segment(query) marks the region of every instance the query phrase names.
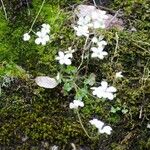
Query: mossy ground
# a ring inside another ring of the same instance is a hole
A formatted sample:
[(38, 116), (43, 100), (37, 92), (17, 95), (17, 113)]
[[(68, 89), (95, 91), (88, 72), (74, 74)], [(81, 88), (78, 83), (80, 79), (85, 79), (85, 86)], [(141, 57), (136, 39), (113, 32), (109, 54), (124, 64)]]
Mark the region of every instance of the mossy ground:
[[(46, 2), (44, 7), (34, 27), (37, 31), (42, 23), (49, 23), (51, 26), (51, 33), (54, 37), (46, 47), (35, 45), (33, 39), (29, 42), (22, 41), (22, 35), (27, 32), (41, 4), (41, 0), (34, 0), (30, 7), (31, 15), (28, 15), (28, 11), (27, 7), (20, 6), (20, 8), (15, 14), (6, 1), (8, 8), (9, 21), (6, 21), (2, 10), (0, 13), (0, 72), (1, 83), (4, 76), (12, 76), (15, 78), (8, 87), (2, 87), (0, 101), (0, 149), (48, 149), (48, 147), (55, 144), (66, 150), (72, 149), (70, 143), (74, 143), (78, 146), (86, 146), (93, 150), (101, 149), (106, 150), (112, 149), (113, 150), (146, 150), (150, 149), (150, 132), (147, 127), (150, 117), (150, 80), (149, 76), (150, 72), (150, 39), (148, 30), (150, 26), (149, 17), (149, 3), (145, 0), (139, 1), (131, 0), (123, 2), (119, 0), (113, 2), (107, 6), (114, 10), (122, 9), (123, 13), (122, 18), (125, 23), (125, 29), (121, 31), (114, 29), (99, 32), (104, 34), (109, 44), (106, 48), (109, 53), (108, 57), (102, 61), (91, 60), (88, 65), (88, 71), (97, 74), (97, 80), (106, 79), (110, 84), (114, 79), (114, 73), (122, 70), (125, 78), (117, 81), (112, 84), (118, 88), (117, 96), (114, 101), (100, 101), (95, 102), (92, 97), (84, 100), (86, 107), (81, 110), (81, 115), (85, 126), (89, 131), (91, 128), (87, 122), (93, 117), (97, 117), (111, 125), (114, 133), (110, 136), (101, 135), (98, 140), (92, 141), (87, 138), (82, 129), (75, 114), (67, 107), (73, 98), (73, 93), (69, 96), (64, 96), (60, 85), (55, 89), (50, 90), (41, 88), (36, 85), (33, 79), (39, 75), (44, 75), (55, 76), (57, 72), (58, 66), (55, 60), (55, 56), (59, 50), (65, 50), (71, 45), (73, 40), (78, 43), (75, 47), (81, 48), (82, 40), (77, 42), (73, 31), (70, 26), (72, 22), (71, 15), (72, 6), (82, 1), (65, 1)], [(124, 115), (121, 111), (114, 113), (110, 113), (111, 106), (123, 108), (127, 108), (128, 112)], [(116, 33), (119, 37), (117, 50), (115, 53), (116, 41)], [(80, 63), (75, 60), (79, 58), (76, 55), (73, 63)], [(25, 136), (29, 137), (26, 141), (22, 141)], [(132, 27), (136, 28), (136, 32), (131, 31)], [(15, 6), (18, 1), (14, 1)], [(46, 142), (50, 144), (46, 146)]]

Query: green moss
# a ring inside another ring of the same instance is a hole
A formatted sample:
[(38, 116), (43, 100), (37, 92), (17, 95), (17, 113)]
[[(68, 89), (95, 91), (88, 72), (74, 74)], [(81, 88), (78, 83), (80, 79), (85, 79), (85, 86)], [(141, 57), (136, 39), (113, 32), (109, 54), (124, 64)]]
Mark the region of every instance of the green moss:
[(23, 34), (27, 32), (29, 30), (33, 20), (40, 7), (40, 5), (37, 0), (35, 4), (34, 5), (34, 9), (32, 10), (31, 11), (31, 16), (27, 16), (27, 10), (17, 15), (17, 19), (15, 20), (15, 24), (12, 24), (12, 22), (8, 23), (4, 20), (4, 17), (1, 21), (1, 38), (0, 42), (1, 46), (0, 53), (0, 61), (14, 62), (21, 66), (27, 71), (31, 73), (36, 75), (38, 72), (44, 74), (50, 74), (51, 72), (52, 76), (55, 73), (56, 67), (53, 62), (56, 54), (63, 46), (64, 44), (61, 43), (61, 37), (63, 32), (66, 31), (66, 27), (64, 25), (65, 20), (69, 17), (66, 12), (60, 9), (58, 5), (45, 4), (43, 10), (40, 15), (36, 23), (33, 28), (33, 30), (38, 31), (41, 25), (41, 24), (46, 23), (50, 24), (51, 28), (51, 37), (52, 39), (50, 43), (45, 47), (36, 45), (34, 42), (35, 37), (32, 33), (32, 39), (28, 42), (24, 42), (22, 39)]
[[(53, 91), (49, 92), (46, 90), (42, 90), (32, 86), (30, 90), (28, 89), (30, 85), (20, 84), (22, 88), (13, 87), (13, 92), (11, 89), (11, 97), (8, 97), (6, 92), (6, 95), (2, 95), (3, 99), (1, 106), (0, 116), (2, 117), (2, 124), (0, 133), (1, 141), (2, 145), (4, 146), (8, 145), (11, 146), (11, 143), (17, 143), (18, 140), (22, 143), (21, 139), (27, 135), (30, 139), (26, 141), (27, 143), (31, 141), (32, 145), (39, 146), (42, 141), (47, 141), (51, 144), (57, 144), (64, 145), (69, 143), (71, 137), (76, 138), (80, 136), (85, 137), (81, 128), (78, 122), (76, 122), (74, 118), (71, 119), (69, 114), (72, 114), (72, 112), (68, 112), (68, 108), (66, 106), (69, 104), (64, 97), (60, 100), (56, 99), (50, 97), (56, 96), (57, 91)], [(38, 89), (38, 95), (36, 93)], [(26, 95), (23, 95), (25, 91)], [(8, 105), (6, 107), (6, 101)], [(43, 95), (42, 97), (39, 95)], [(20, 146), (18, 145), (16, 144), (16, 146)], [(10, 125), (11, 122), (11, 127)]]
[(128, 24), (128, 28), (131, 27), (129, 28), (135, 27), (138, 31), (143, 30), (144, 33), (144, 30), (147, 30), (148, 33), (148, 28), (150, 27), (149, 16), (149, 9), (150, 5), (148, 0), (131, 0), (125, 1), (115, 0), (110, 7), (112, 10), (114, 7), (114, 10), (119, 10), (119, 9), (123, 11), (122, 19), (123, 18), (127, 19), (125, 20), (126, 24)]

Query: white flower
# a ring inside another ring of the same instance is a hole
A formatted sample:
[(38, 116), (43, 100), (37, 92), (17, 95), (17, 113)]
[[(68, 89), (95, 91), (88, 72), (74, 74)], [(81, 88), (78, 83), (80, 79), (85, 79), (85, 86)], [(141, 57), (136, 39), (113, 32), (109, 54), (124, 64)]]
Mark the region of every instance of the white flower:
[(47, 33), (51, 32), (50, 31), (50, 25), (48, 24), (42, 24), (42, 28), (41, 31)]
[(99, 59), (103, 59), (104, 57), (105, 56), (109, 54), (105, 51), (103, 51), (103, 47), (97, 47), (99, 48), (93, 47), (91, 49), (93, 53), (92, 53), (91, 57), (95, 57), (93, 58), (98, 57)]
[(104, 126), (104, 123), (101, 121), (97, 119), (93, 119), (89, 121), (92, 125), (93, 125), (98, 129), (99, 133), (105, 133), (109, 135), (111, 134), (112, 128), (109, 126)]
[(108, 83), (106, 81), (102, 81), (101, 84), (101, 86), (97, 87), (92, 87), (91, 89), (95, 90), (93, 91), (93, 95), (95, 95), (99, 98), (108, 98), (109, 100), (113, 100), (114, 96), (113, 93), (117, 91), (117, 89), (116, 88), (112, 86), (108, 87)]
[(84, 103), (79, 100), (75, 100), (69, 104), (69, 108), (72, 109), (78, 109), (79, 105), (80, 107), (84, 107)]
[(89, 33), (88, 26), (79, 26), (77, 27), (75, 26), (73, 27), (76, 32), (77, 37), (78, 36), (82, 36), (82, 35), (87, 37), (88, 35), (89, 37)]
[(35, 34), (39, 37), (35, 40), (35, 43), (39, 45), (39, 44), (46, 45), (46, 42), (48, 42), (50, 38), (48, 34), (47, 35), (45, 31), (41, 32), (43, 31), (39, 32), (38, 32)]
[(26, 41), (27, 41), (31, 38), (30, 37), (29, 33), (25, 33), (23, 36), (23, 40)]
[(100, 36), (99, 39), (97, 37), (93, 37), (92, 40), (92, 42), (97, 44), (98, 45), (97, 49), (96, 47), (92, 47), (91, 49), (93, 52), (91, 56), (92, 57), (98, 57), (99, 59), (103, 59), (104, 57), (105, 56), (109, 54), (105, 51), (103, 51), (104, 48), (107, 44), (107, 42), (101, 39), (104, 38)]
[(122, 78), (123, 77), (122, 72), (117, 72), (115, 76), (115, 78)]
[(58, 54), (60, 55), (57, 57), (56, 56), (56, 60), (59, 60), (59, 63), (62, 64), (70, 65), (71, 63), (70, 57), (71, 58), (72, 58), (72, 54), (70, 53), (69, 53), (65, 55), (63, 51), (62, 53), (61, 50)]

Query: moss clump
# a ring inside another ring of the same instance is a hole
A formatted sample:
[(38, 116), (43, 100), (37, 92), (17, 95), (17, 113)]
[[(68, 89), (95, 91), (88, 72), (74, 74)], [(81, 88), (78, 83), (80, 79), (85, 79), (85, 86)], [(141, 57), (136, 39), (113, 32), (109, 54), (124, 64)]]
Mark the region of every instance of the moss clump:
[[(86, 137), (83, 132), (81, 128), (79, 123), (75, 121), (74, 115), (68, 109), (69, 102), (67, 101), (67, 97), (63, 97), (59, 89), (50, 91), (41, 89), (36, 86), (33, 86), (33, 84), (29, 84), (30, 81), (23, 82), (18, 80), (15, 80), (11, 87), (7, 88), (6, 92), (2, 94), (1, 109), (0, 114), (1, 118), (0, 139), (1, 146), (12, 148), (18, 148), (21, 144), (26, 145), (30, 147), (35, 146), (41, 147), (43, 141), (47, 141), (50, 145), (57, 144), (63, 147), (69, 145), (70, 142), (72, 142), (79, 137), (86, 140)], [(23, 141), (23, 138), (27, 136), (29, 138), (25, 141)], [(8, 96), (7, 91), (10, 91)], [(78, 142), (82, 140), (80, 138)]]
[[(56, 67), (53, 62), (55, 56), (58, 50), (62, 48), (65, 43), (63, 45), (61, 36), (65, 32), (67, 28), (63, 25), (65, 21), (68, 16), (66, 12), (62, 10), (58, 4), (54, 5), (46, 3), (36, 23), (33, 28), (33, 30), (38, 31), (41, 25), (41, 24), (46, 23), (50, 24), (51, 28), (51, 37), (52, 39), (50, 43), (45, 47), (41, 46), (37, 46), (34, 42), (35, 37), (32, 34), (33, 40), (32, 38), (30, 42), (24, 42), (22, 39), (23, 34), (29, 31), (32, 22), (38, 11), (40, 6), (40, 2), (36, 0), (33, 4), (34, 8), (30, 10), (32, 14), (28, 16), (27, 9), (17, 15), (15, 21), (15, 25), (13, 21), (9, 22), (7, 22), (1, 13), (1, 25), (0, 23), (1, 29), (0, 33), (1, 37), (0, 42), (1, 46), (0, 53), (0, 59), (1, 61), (14, 62), (19, 65), (24, 69), (29, 72), (33, 75), (37, 75), (38, 73), (47, 74), (51, 74), (53, 75), (55, 73)], [(69, 38), (69, 35), (65, 38)]]
[(149, 9), (150, 5), (148, 0), (133, 0), (123, 1), (123, 2), (119, 0), (115, 0), (114, 3), (112, 3), (110, 7), (113, 8), (115, 9), (113, 10), (119, 10), (119, 9), (123, 11), (123, 17), (127, 20), (124, 22), (128, 22), (128, 28), (130, 28), (134, 27), (138, 30), (147, 30), (148, 33), (148, 28), (150, 27), (149, 16)]

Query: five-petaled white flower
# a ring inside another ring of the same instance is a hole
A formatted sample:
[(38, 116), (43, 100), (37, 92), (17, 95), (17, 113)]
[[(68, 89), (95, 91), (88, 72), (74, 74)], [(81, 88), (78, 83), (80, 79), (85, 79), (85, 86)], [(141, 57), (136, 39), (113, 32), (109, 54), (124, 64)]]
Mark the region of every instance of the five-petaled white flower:
[(51, 32), (50, 31), (50, 25), (48, 24), (42, 24), (42, 28), (41, 31), (47, 33)]
[(105, 51), (103, 51), (103, 47), (101, 47), (95, 48), (97, 47), (92, 47), (91, 50), (93, 52), (91, 56), (92, 57), (94, 58), (97, 57), (100, 59), (101, 59), (105, 58), (103, 57), (109, 54)]
[(115, 76), (117, 78), (122, 78), (123, 77), (122, 72), (117, 72)]
[(56, 57), (56, 60), (59, 60), (59, 63), (62, 64), (70, 65), (71, 63), (70, 57), (71, 58), (72, 58), (72, 54), (71, 53), (65, 54), (63, 54), (65, 53), (61, 51), (58, 53), (59, 55), (60, 56)]
[(43, 32), (41, 31), (40, 31), (35, 34), (39, 37), (35, 40), (35, 43), (39, 45), (39, 44), (46, 45), (46, 44), (49, 40), (50, 38), (48, 34), (44, 31)]
[(91, 89), (95, 90), (91, 93), (93, 93), (93, 95), (95, 95), (99, 98), (108, 98), (109, 100), (113, 100), (114, 96), (113, 93), (117, 91), (117, 89), (116, 88), (112, 86), (108, 87), (108, 83), (106, 81), (102, 81), (101, 84), (101, 86), (97, 87), (92, 87)]
[(23, 40), (26, 41), (27, 41), (31, 38), (30, 37), (29, 33), (25, 33), (23, 36)]
[(93, 125), (98, 129), (99, 133), (105, 133), (109, 135), (111, 134), (112, 128), (109, 126), (104, 126), (104, 123), (103, 122), (99, 120), (94, 118), (95, 119), (90, 120), (89, 122)]
[(79, 105), (81, 107), (84, 107), (84, 103), (82, 101), (78, 100), (75, 100), (69, 104), (69, 108), (72, 109), (78, 109)]
[(88, 26), (79, 26), (77, 27), (75, 26), (73, 27), (76, 32), (76, 35), (79, 36), (87, 36), (85, 37), (89, 36), (89, 33)]

